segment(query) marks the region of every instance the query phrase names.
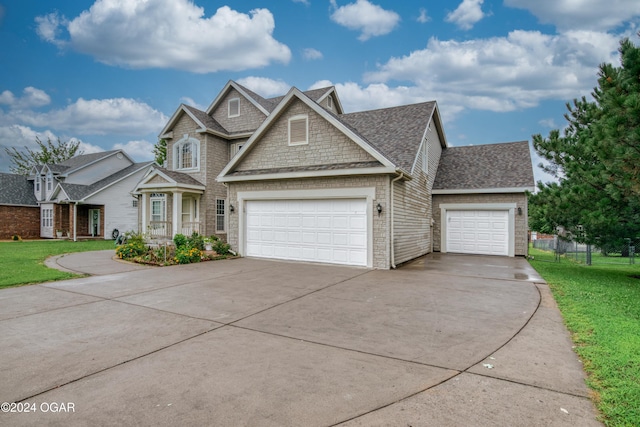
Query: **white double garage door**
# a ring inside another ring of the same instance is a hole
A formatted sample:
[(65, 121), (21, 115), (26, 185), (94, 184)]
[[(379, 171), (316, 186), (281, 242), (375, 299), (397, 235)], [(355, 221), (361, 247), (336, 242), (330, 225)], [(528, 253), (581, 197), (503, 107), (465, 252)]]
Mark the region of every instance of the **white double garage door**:
[(451, 207), (442, 210), (441, 218), (443, 218), (445, 229), (442, 236), (442, 241), (443, 252), (511, 256), (514, 254), (514, 207), (508, 207), (478, 209), (455, 207)]
[(246, 256), (362, 266), (368, 266), (368, 226), (367, 200), (363, 198), (337, 198), (335, 199), (269, 200), (247, 200), (244, 205), (245, 241)]

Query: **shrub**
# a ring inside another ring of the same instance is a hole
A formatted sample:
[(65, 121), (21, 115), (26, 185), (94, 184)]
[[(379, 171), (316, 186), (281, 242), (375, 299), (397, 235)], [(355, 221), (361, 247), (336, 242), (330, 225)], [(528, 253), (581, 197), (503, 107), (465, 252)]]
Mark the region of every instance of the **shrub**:
[(221, 240), (216, 240), (215, 242), (214, 240), (212, 247), (215, 252), (220, 255), (226, 255), (228, 254), (230, 249), (230, 244), (226, 243)]
[(187, 238), (185, 235), (181, 234), (176, 234), (174, 238), (174, 242), (177, 249), (179, 249), (185, 247), (187, 244)]
[(147, 252), (147, 248), (145, 244), (143, 235), (139, 233), (127, 232), (126, 235), (127, 239), (127, 243), (116, 248), (116, 254), (119, 258), (124, 259), (129, 259), (138, 256), (142, 255)]
[(187, 239), (187, 245), (192, 248), (196, 248), (201, 251), (205, 249), (205, 244), (204, 237), (200, 235), (196, 232), (193, 232), (191, 236)]
[(185, 264), (199, 262), (201, 261), (202, 254), (201, 250), (195, 248), (191, 248), (187, 246), (184, 246), (176, 249), (175, 260), (178, 264)]

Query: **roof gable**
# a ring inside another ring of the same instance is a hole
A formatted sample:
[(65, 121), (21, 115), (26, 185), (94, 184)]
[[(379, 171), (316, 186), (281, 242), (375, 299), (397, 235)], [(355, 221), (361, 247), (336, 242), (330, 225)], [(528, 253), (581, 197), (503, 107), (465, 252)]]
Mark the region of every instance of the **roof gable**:
[[(248, 167), (255, 167), (255, 164), (250, 164), (252, 159), (250, 158), (253, 148), (258, 145), (271, 129), (278, 126), (281, 130), (283, 126), (288, 126), (288, 119), (291, 105), (298, 109), (302, 109), (308, 113), (311, 121), (311, 115), (321, 120), (351, 143), (355, 143), (356, 148), (363, 154), (359, 162), (369, 162), (369, 167), (376, 165), (386, 169), (387, 173), (395, 170), (393, 163), (370, 145), (348, 126), (304, 94), (294, 87), (289, 92), (280, 102), (277, 107), (249, 139), (240, 152), (223, 170), (217, 179), (225, 181), (225, 176), (237, 171), (241, 172)], [(327, 130), (323, 130), (317, 134), (321, 137), (326, 135)], [(280, 142), (287, 146), (286, 138), (283, 143), (281, 135)], [(245, 160), (251, 165), (242, 165)], [(346, 161), (345, 167), (353, 162)], [(334, 157), (333, 163), (340, 163)], [(277, 158), (272, 164), (277, 165)], [(306, 146), (307, 148), (315, 148)]]
[(206, 114), (212, 115), (215, 109), (219, 107), (222, 102), (229, 92), (234, 89), (238, 92), (258, 109), (267, 117), (270, 111), (262, 104), (268, 105), (268, 102), (263, 98), (246, 88), (231, 80), (230, 80), (220, 92), (218, 95), (206, 110)]
[(165, 168), (156, 165), (152, 167), (137, 185), (134, 191), (138, 192), (143, 189), (152, 189), (175, 188), (179, 187), (202, 191), (205, 191), (205, 186), (197, 180), (186, 173), (171, 171)]
[(449, 147), (442, 152), (433, 188), (434, 192), (459, 191), (489, 189), (509, 189), (522, 191), (527, 190), (533, 191), (535, 185), (529, 145), (527, 141), (458, 147)]

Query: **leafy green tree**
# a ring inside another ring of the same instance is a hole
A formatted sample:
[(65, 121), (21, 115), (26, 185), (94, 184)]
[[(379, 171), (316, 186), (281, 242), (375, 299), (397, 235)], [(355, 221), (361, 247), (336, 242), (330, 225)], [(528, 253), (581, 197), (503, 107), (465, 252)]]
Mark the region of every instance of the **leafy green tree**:
[(167, 155), (167, 141), (164, 139), (159, 139), (155, 146), (154, 145), (153, 151), (155, 158), (154, 157), (155, 162), (161, 166), (165, 166)]
[(545, 184), (538, 182), (539, 192), (530, 196), (531, 226), (539, 231), (549, 231), (560, 225), (577, 236), (583, 235), (585, 241), (614, 242), (626, 237), (636, 238), (640, 233), (640, 49), (627, 39), (620, 42), (621, 67), (615, 67), (610, 64), (602, 64), (599, 69), (597, 86), (592, 93), (593, 100), (588, 100), (584, 97), (567, 104), (569, 112), (565, 115), (568, 125), (564, 132), (553, 130), (546, 139), (539, 135), (533, 135), (533, 145), (537, 152), (551, 164), (545, 170), (558, 178), (559, 183)]
[(5, 147), (5, 153), (9, 156), (11, 163), (10, 170), (14, 173), (24, 175), (28, 175), (34, 165), (54, 164), (63, 162), (76, 155), (83, 153), (79, 149), (80, 141), (61, 141), (58, 137), (57, 142), (53, 142), (49, 137), (45, 144), (36, 136), (36, 143), (40, 149), (33, 150), (27, 147), (20, 151), (15, 147)]

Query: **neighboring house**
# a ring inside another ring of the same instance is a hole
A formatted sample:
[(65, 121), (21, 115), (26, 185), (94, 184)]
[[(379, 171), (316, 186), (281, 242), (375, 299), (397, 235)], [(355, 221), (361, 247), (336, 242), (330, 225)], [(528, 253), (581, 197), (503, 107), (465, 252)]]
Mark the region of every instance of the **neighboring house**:
[[(430, 102), (345, 114), (335, 88), (331, 87), (304, 92), (293, 88), (283, 97), (266, 99), (230, 80), (205, 112), (182, 104), (160, 134), (167, 142), (167, 168), (153, 167), (135, 190), (140, 198), (141, 228), (158, 237), (171, 237), (177, 233), (215, 234), (227, 240), (240, 255), (258, 257), (355, 265), (387, 269), (435, 250), (454, 252), (509, 255), (526, 255), (526, 190), (533, 190), (533, 172), (527, 143), (494, 144), (495, 149), (466, 150), (474, 147), (448, 148), (436, 101)], [(485, 167), (492, 169), (501, 179), (455, 180), (448, 186), (446, 175), (485, 174)], [(441, 213), (452, 224), (444, 228), (440, 222)], [(464, 219), (455, 219), (456, 212), (463, 212)], [(446, 171), (441, 179), (439, 170), (443, 164)], [(473, 221), (467, 220), (471, 211), (475, 214)], [(466, 160), (456, 163), (457, 156)]]
[[(153, 162), (135, 163), (122, 149), (92, 154), (79, 155), (59, 164), (39, 165), (33, 167), (28, 177), (2, 173), (2, 187), (0, 187), (0, 199), (4, 209), (10, 211), (3, 218), (2, 232), (6, 228), (9, 235), (19, 234), (23, 237), (35, 237), (52, 238), (57, 237), (58, 231), (75, 240), (84, 237), (98, 237), (111, 240), (115, 229), (120, 233), (131, 230), (138, 231), (138, 213), (137, 200), (131, 193), (135, 186), (150, 168)], [(13, 181), (13, 185), (4, 184), (9, 181)], [(25, 216), (28, 208), (29, 216)], [(6, 238), (3, 233), (0, 238)]]
[(39, 238), (40, 232), (39, 220), (40, 218), (40, 210), (33, 189), (33, 185), (25, 176), (14, 174), (4, 173), (0, 173), (0, 239), (8, 239), (15, 235), (25, 238)]

